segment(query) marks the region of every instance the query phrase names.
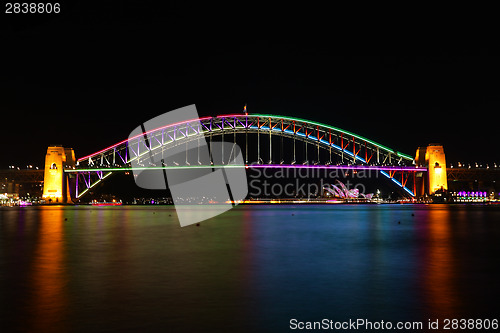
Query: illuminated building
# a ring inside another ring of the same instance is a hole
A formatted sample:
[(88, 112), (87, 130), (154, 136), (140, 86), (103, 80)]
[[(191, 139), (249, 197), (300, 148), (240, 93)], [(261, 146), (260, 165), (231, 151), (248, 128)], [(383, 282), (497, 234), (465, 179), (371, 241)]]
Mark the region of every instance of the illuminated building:
[(48, 147), (45, 161), (43, 193), (42, 198), (47, 203), (66, 203), (71, 202), (71, 200), (68, 182), (64, 174), (64, 168), (74, 168), (75, 164), (75, 156), (72, 148), (65, 148), (58, 145)]
[(419, 184), (419, 194), (424, 194), (424, 188), (426, 189), (425, 193), (432, 195), (439, 190), (448, 190), (447, 178), (446, 163), (444, 150), (442, 145), (436, 144), (431, 144), (426, 147), (419, 147), (417, 150), (415, 159), (417, 166), (428, 168), (427, 179)]
[(337, 185), (330, 184), (326, 184), (323, 188), (324, 192), (326, 196), (333, 196), (338, 198), (347, 199), (357, 199), (359, 198), (371, 200), (373, 196), (373, 193), (366, 194), (362, 193), (361, 194), (357, 188), (352, 189), (348, 189), (341, 181), (337, 180)]

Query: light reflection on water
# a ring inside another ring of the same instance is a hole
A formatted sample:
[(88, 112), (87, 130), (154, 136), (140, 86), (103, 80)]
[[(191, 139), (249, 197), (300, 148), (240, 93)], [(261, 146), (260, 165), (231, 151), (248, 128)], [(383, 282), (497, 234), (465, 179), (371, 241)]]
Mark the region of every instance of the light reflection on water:
[(44, 213), (39, 215), (39, 224), (36, 236), (37, 238), (30, 267), (31, 272), (29, 273), (32, 292), (28, 296), (27, 302), (28, 308), (28, 317), (33, 319), (29, 322), (31, 332), (36, 330), (58, 332), (67, 330), (66, 324), (63, 319), (67, 317), (68, 299), (67, 291), (65, 289), (68, 282), (64, 262), (65, 253), (64, 249), (63, 210), (50, 207), (43, 210)]
[(173, 207), (164, 206), (152, 207), (33, 207), (0, 209), (0, 269), (1, 297), (0, 329), (9, 328), (13, 331), (47, 332), (152, 331), (184, 331), (204, 329), (208, 331), (286, 331), (290, 319), (308, 320), (361, 318), (390, 321), (469, 317), (476, 318), (498, 315), (495, 305), (499, 295), (497, 261), (500, 250), (500, 208), (484, 206), (404, 205), (338, 205), (332, 206), (240, 206), (199, 226), (179, 227)]

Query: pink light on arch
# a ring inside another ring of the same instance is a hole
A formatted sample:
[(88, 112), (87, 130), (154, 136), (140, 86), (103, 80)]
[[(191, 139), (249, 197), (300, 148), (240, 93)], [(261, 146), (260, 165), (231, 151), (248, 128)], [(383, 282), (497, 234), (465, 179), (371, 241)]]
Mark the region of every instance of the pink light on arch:
[(128, 141), (136, 138), (156, 131), (162, 129), (191, 122), (195, 121), (199, 121), (211, 119), (213, 117), (205, 117), (201, 118), (198, 118), (184, 121), (175, 123), (160, 127), (154, 129), (137, 135), (131, 138), (123, 140), (115, 144), (101, 150), (92, 154), (77, 159), (78, 162), (99, 154), (105, 151), (116, 147)]

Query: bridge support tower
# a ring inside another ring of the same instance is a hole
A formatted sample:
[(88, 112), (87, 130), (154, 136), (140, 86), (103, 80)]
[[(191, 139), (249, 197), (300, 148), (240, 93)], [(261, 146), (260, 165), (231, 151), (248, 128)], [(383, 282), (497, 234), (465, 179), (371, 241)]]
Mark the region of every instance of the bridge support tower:
[(439, 144), (430, 144), (426, 147), (419, 147), (416, 152), (415, 160), (418, 167), (424, 167), (428, 168), (427, 175), (420, 173), (417, 175), (416, 190), (417, 198), (426, 195), (434, 195), (438, 190), (444, 191), (448, 190), (445, 154), (443, 146)]
[(47, 203), (53, 204), (72, 203), (69, 187), (69, 181), (68, 177), (64, 172), (64, 168), (74, 168), (75, 164), (75, 155), (72, 148), (65, 148), (59, 145), (48, 146), (45, 162), (44, 175), (44, 181), (42, 198)]

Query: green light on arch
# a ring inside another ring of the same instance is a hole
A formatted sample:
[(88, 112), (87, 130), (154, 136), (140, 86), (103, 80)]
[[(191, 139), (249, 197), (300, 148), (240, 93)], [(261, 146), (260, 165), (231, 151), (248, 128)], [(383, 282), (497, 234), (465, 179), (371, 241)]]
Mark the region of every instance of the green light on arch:
[[(304, 122), (304, 123), (323, 127), (349, 135), (361, 140), (365, 141), (378, 147), (384, 150), (395, 154), (408, 160), (413, 161), (414, 158), (408, 155), (394, 150), (371, 140), (358, 135), (348, 131), (332, 126), (325, 124), (309, 120), (301, 118), (275, 115), (267, 114), (253, 114), (252, 112), (251, 116), (254, 116), (266, 118), (280, 118), (292, 121)], [(236, 115), (231, 115), (234, 116)]]

